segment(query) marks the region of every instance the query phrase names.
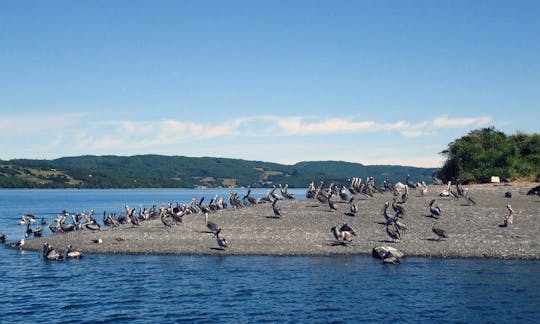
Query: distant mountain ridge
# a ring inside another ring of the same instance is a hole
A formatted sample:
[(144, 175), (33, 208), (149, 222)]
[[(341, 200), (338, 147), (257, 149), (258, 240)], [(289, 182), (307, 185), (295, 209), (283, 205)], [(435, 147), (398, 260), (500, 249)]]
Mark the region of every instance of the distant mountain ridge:
[(388, 178), (391, 182), (403, 181), (406, 175), (410, 173), (412, 181), (422, 181), (431, 182), (431, 175), (438, 169), (387, 165), (372, 165), (368, 166), (358, 163), (338, 161), (320, 161), (300, 162), (293, 165), (287, 165), (269, 162), (224, 158), (151, 155), (117, 156), (110, 155), (104, 156), (84, 155), (86, 156), (66, 157), (51, 160), (19, 159), (0, 161), (0, 188), (184, 188), (207, 187), (268, 187), (279, 184), (287, 184), (291, 187), (306, 187), (312, 181), (319, 181), (345, 183), (348, 178), (374, 176), (378, 184)]

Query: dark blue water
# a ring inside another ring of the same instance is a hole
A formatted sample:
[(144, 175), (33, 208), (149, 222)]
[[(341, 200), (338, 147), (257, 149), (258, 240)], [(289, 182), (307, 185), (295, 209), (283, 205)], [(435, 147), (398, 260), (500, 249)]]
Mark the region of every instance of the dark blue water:
[[(22, 252), (0, 248), (1, 265), (0, 269), (2, 300), (0, 304), (0, 323), (55, 322), (241, 322), (295, 322), (316, 323), (339, 322), (424, 322), (437, 320), (472, 323), (481, 322), (538, 322), (540, 315), (540, 261), (503, 260), (407, 258), (400, 266), (385, 266), (368, 256), (306, 257), (89, 255), (78, 261), (44, 262), (35, 252)], [(24, 230), (16, 224), (21, 215), (27, 212), (52, 217), (63, 209), (75, 212), (85, 210), (121, 211), (124, 204), (147, 206), (153, 202), (186, 201), (205, 194), (209, 200), (214, 192), (182, 190), (142, 190), (36, 191), (28, 190), (0, 191), (0, 232), (8, 234), (8, 239), (21, 236)], [(261, 190), (255, 197), (267, 193)]]

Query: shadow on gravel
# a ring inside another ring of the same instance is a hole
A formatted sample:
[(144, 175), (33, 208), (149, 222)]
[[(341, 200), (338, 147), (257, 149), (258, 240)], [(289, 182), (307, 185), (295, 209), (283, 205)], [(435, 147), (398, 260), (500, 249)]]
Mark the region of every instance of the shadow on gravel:
[(331, 243), (326, 244), (329, 246), (350, 246), (348, 245), (355, 246), (351, 243), (345, 242), (339, 242), (335, 241)]
[(444, 241), (444, 240), (433, 238), (424, 238), (422, 239), (419, 240), (431, 241), (438, 242)]
[(226, 250), (223, 248), (217, 248), (213, 247), (209, 249), (212, 249), (210, 250), (224, 251)]
[(354, 213), (348, 212), (343, 213), (347, 216), (354, 217), (356, 216)]
[(382, 243), (400, 243), (398, 242), (397, 242), (389, 240), (380, 240), (377, 242)]
[(279, 219), (282, 217), (274, 216), (266, 216), (266, 218), (271, 219)]

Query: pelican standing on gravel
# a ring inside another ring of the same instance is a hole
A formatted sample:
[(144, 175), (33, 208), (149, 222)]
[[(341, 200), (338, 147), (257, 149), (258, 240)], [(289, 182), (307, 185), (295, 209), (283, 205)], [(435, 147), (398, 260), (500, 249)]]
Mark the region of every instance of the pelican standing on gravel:
[(208, 214), (209, 213), (205, 212), (205, 224), (207, 228), (211, 233), (216, 234), (216, 233), (219, 229), (216, 223), (209, 221), (208, 220)]
[(438, 206), (434, 206), (435, 200), (436, 199), (432, 199), (432, 200), (429, 205), (430, 212), (430, 216), (434, 218), (438, 219), (439, 216), (441, 216), (441, 210)]
[(281, 209), (276, 205), (278, 201), (277, 199), (275, 200), (274, 200), (272, 204), (273, 212), (276, 218), (277, 217), (281, 217)]
[(385, 226), (385, 229), (388, 236), (392, 239), (394, 243), (398, 243), (400, 239), (401, 234), (399, 229), (397, 226), (393, 226), (393, 228), (390, 228), (390, 224), (387, 223)]
[(509, 212), (509, 214), (505, 217), (504, 222), (504, 227), (507, 227), (512, 225), (513, 223), (513, 216), (514, 212), (510, 204), (509, 204), (506, 206)]
[(219, 247), (223, 250), (229, 246), (229, 242), (227, 241), (225, 237), (221, 236), (220, 235), (221, 229), (218, 229), (216, 233), (215, 232), (216, 241)]
[(436, 227), (437, 223), (438, 222), (434, 221), (432, 227), (432, 232), (435, 233), (438, 237), (439, 242), (442, 238), (448, 238), (448, 234), (447, 233), (444, 229)]

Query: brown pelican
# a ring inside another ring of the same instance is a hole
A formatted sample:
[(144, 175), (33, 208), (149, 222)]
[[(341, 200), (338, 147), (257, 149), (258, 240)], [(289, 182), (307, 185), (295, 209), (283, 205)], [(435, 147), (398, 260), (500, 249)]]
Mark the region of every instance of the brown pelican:
[(401, 259), (393, 255), (392, 254), (392, 253), (388, 251), (384, 253), (382, 257), (382, 263), (385, 264), (399, 264)]
[(422, 197), (426, 195), (428, 191), (428, 187), (426, 183), (423, 180), (420, 184), (420, 194)]
[(513, 224), (513, 216), (514, 212), (511, 206), (511, 205), (507, 204), (509, 205), (506, 206), (509, 212), (509, 214), (505, 217), (504, 222), (504, 226), (507, 227)]
[(34, 237), (41, 237), (43, 232), (43, 231), (42, 227), (38, 227), (33, 229), (33, 233)]
[(339, 191), (339, 195), (341, 199), (343, 202), (350, 201), (350, 199), (346, 192), (346, 187), (343, 185), (342, 185)]
[(439, 194), (439, 196), (444, 197), (451, 197), (455, 198), (454, 194), (453, 193), (450, 188), (451, 184), (451, 181), (448, 181), (446, 189), (442, 190)]
[(251, 189), (248, 189), (248, 191), (246, 195), (244, 196), (242, 200), (243, 200), (245, 204), (246, 199), (247, 199), (250, 205), (254, 205), (257, 204), (257, 200), (251, 196), (250, 197)]
[(387, 235), (392, 239), (394, 243), (395, 243), (399, 242), (401, 233), (400, 232), (398, 227), (397, 226), (393, 226), (391, 229), (389, 224), (386, 224), (385, 227)]
[(436, 234), (438, 236), (438, 240), (440, 240), (443, 238), (448, 238), (448, 234), (447, 233), (444, 229), (434, 227), (438, 224), (436, 223), (438, 222), (434, 221), (432, 227), (432, 232)]
[(352, 201), (354, 201), (354, 196), (352, 196), (349, 201), (349, 204), (350, 212), (353, 216), (358, 212), (358, 208), (356, 204)]
[(395, 218), (395, 216), (388, 213), (389, 202), (385, 202), (385, 204), (383, 210), (383, 215), (385, 219), (387, 224), (392, 222)]
[(91, 219), (91, 221), (85, 224), (85, 227), (90, 230), (95, 231), (99, 231), (101, 229), (99, 224), (95, 219)]
[(352, 232), (345, 230), (341, 230), (348, 227), (349, 226), (343, 227), (347, 224), (344, 224), (339, 230), (336, 226), (332, 227), (331, 230), (337, 242), (343, 245), (345, 245), (352, 241), (352, 237), (357, 234), (355, 234), (354, 231)]
[(295, 199), (295, 197), (293, 193), (289, 193), (288, 190), (288, 184), (285, 185), (285, 187), (282, 187), (280, 183), (279, 185), (282, 196), (286, 198), (286, 199), (293, 200)]
[(405, 187), (405, 192), (402, 194), (401, 199), (401, 203), (406, 203), (408, 199), (409, 193), (409, 187), (407, 187), (409, 186)]
[(412, 189), (416, 188), (417, 186), (417, 184), (409, 180), (410, 176), (410, 174), (407, 174), (405, 181), (405, 182), (407, 186), (408, 187)]
[(160, 219), (161, 221), (165, 226), (170, 228), (172, 225), (171, 221), (166, 218), (166, 213), (163, 209), (160, 214)]
[(329, 211), (331, 212), (337, 210), (335, 203), (331, 200), (331, 199), (333, 195), (332, 191), (331, 193), (330, 191), (327, 202), (329, 206)]
[(229, 246), (229, 242), (227, 241), (225, 237), (220, 236), (221, 229), (218, 229), (216, 233), (215, 232), (216, 241), (220, 249), (224, 250), (225, 248)]
[(281, 209), (276, 205), (278, 200), (276, 198), (272, 204), (273, 212), (276, 218), (277, 217), (281, 217)]
[(404, 208), (399, 202), (398, 203), (396, 198), (393, 198), (393, 200), (392, 207), (396, 214), (396, 217), (401, 217), (405, 216), (406, 213)]
[(63, 256), (51, 246), (46, 242), (45, 242), (43, 246), (42, 255), (44, 260), (47, 261), (58, 261), (63, 259)]
[(275, 191), (277, 188), (274, 184), (272, 191), (271, 189), (270, 194), (274, 200), (278, 200), (279, 199), (283, 200), (283, 196), (279, 194), (275, 193)]
[(22, 225), (26, 225), (26, 218), (24, 215), (22, 217), (21, 215), (21, 219), (18, 224), (22, 226)]
[(66, 259), (79, 259), (83, 257), (83, 253), (79, 250), (74, 249), (71, 245), (68, 245), (67, 248), (66, 255)]
[(429, 205), (430, 212), (430, 216), (434, 218), (438, 219), (439, 216), (441, 216), (441, 210), (438, 206), (434, 206), (435, 200), (436, 199), (432, 199), (432, 200)]
[(26, 233), (25, 236), (19, 241), (10, 243), (9, 246), (9, 247), (13, 248), (17, 248), (21, 249), (25, 244), (26, 240), (27, 237), (28, 239), (28, 235)]
[(205, 224), (208, 229), (211, 233), (216, 234), (219, 229), (216, 223), (209, 221), (208, 220), (208, 213), (205, 213)]
[(61, 227), (59, 226), (61, 225), (55, 226), (54, 226), (51, 224), (49, 224), (48, 227), (51, 231), (51, 232), (55, 234), (62, 233), (63, 231)]

